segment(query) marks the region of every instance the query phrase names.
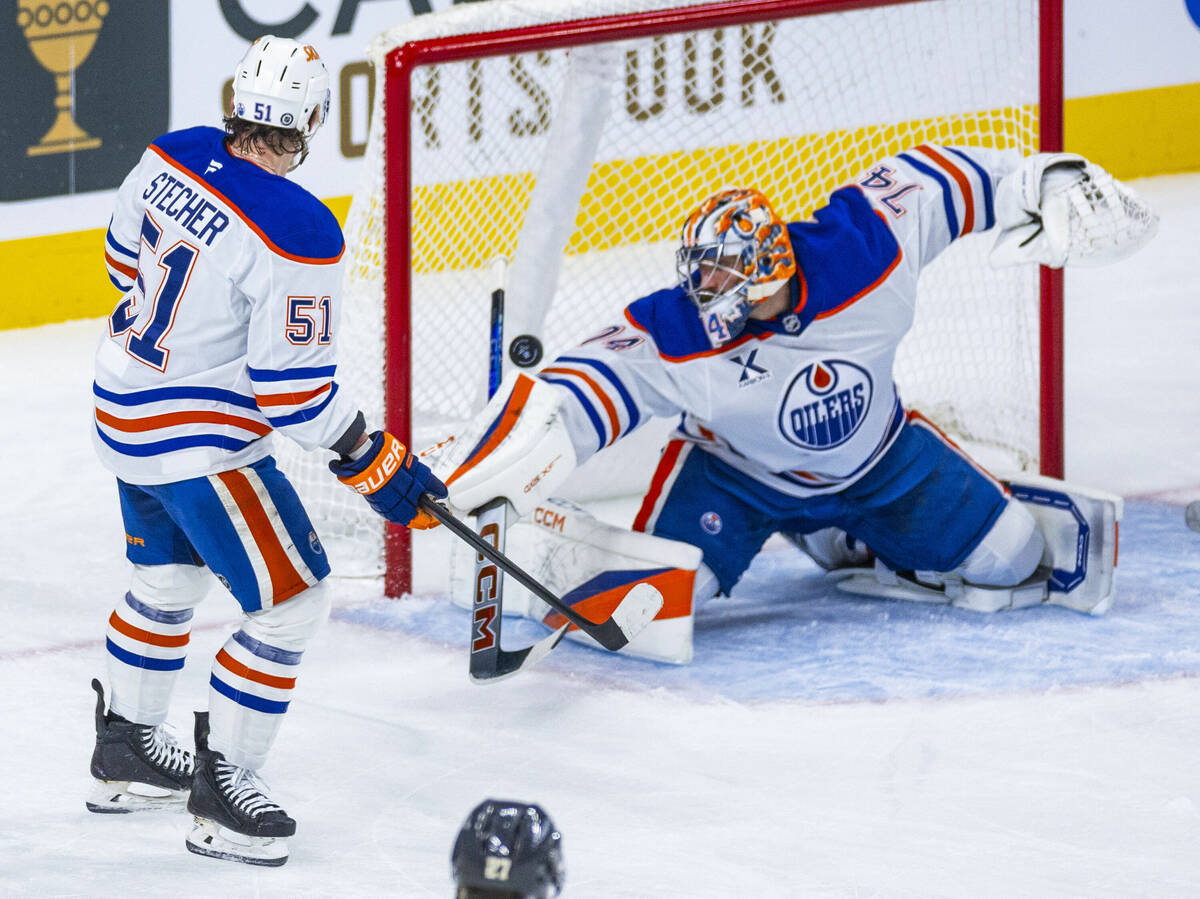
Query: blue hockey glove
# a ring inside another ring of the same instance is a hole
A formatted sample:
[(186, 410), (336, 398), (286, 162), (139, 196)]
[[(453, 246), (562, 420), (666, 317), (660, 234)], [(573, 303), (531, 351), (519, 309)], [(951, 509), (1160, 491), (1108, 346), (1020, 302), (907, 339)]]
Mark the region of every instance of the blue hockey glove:
[(375, 511), (388, 520), (405, 526), (428, 527), (432, 519), (419, 511), (417, 503), (422, 494), (427, 493), (437, 498), (445, 498), (448, 489), (427, 467), (394, 436), (384, 431), (376, 431), (371, 436), (370, 446), (357, 460), (344, 456), (329, 462), (329, 468), (339, 479), (360, 494)]

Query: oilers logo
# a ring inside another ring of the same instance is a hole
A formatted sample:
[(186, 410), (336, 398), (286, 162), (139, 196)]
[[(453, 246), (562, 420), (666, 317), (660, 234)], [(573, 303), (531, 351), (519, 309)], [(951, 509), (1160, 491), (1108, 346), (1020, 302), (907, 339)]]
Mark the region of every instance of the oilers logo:
[(832, 449), (846, 442), (857, 430), (869, 409), (873, 393), (872, 381), (867, 371), (848, 360), (826, 360), (810, 364), (797, 374), (785, 392), (778, 419), (779, 430), (790, 443), (809, 450)]

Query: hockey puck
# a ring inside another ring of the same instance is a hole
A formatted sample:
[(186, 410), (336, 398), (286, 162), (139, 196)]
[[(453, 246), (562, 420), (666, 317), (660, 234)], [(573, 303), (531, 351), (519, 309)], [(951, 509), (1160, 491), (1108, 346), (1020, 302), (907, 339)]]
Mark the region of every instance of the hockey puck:
[(1186, 508), (1185, 515), (1186, 522), (1189, 528), (1194, 531), (1200, 532), (1200, 499), (1189, 503)]
[(541, 342), (537, 337), (530, 335), (519, 335), (512, 340), (509, 347), (509, 355), (512, 362), (519, 367), (524, 368), (532, 367), (540, 362), (543, 356), (543, 350)]

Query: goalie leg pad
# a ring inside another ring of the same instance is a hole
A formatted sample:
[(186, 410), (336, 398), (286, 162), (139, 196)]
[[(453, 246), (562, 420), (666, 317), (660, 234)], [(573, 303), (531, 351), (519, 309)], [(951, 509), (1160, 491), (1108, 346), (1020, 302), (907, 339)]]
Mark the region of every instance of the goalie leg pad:
[[(620, 528), (601, 522), (577, 505), (553, 498), (536, 507), (532, 514), (511, 527), (508, 542), (510, 557), (582, 615), (596, 622), (607, 616), (634, 585), (646, 582), (660, 591), (665, 601), (655, 619), (621, 651), (628, 655), (679, 664), (691, 661), (693, 601), (697, 586), (715, 592), (715, 579), (698, 576), (702, 555), (699, 549), (684, 543)], [(555, 630), (566, 621), (510, 579), (505, 584), (505, 607), (525, 609), (525, 613)], [(594, 645), (592, 640), (572, 627), (567, 637)]]
[(1115, 594), (1115, 570), (1117, 562), (1119, 522), (1123, 514), (1123, 499), (1103, 491), (1072, 485), (1060, 480), (1030, 475), (1022, 475), (1006, 482), (1014, 498), (1020, 501), (1035, 517), (1045, 542), (1041, 568), (1048, 571), (1048, 603), (1095, 615), (1104, 615), (1111, 607)]
[[(994, 612), (1047, 603), (1098, 616), (1107, 612), (1114, 600), (1118, 528), (1124, 502), (1115, 495), (1038, 476), (1024, 475), (1006, 482), (1013, 498), (1036, 524), (1036, 534), (1022, 544), (1019, 538), (1024, 529), (1024, 515), (1003, 513), (981, 545), (988, 547), (983, 554), (973, 551), (961, 567), (952, 572), (895, 572), (878, 563), (873, 574), (855, 573), (837, 583), (840, 590), (861, 595), (947, 604), (979, 612)], [(1032, 548), (1041, 546), (1034, 571), (1014, 585), (983, 585), (969, 580), (1001, 568), (1018, 573), (1028, 567)], [(1001, 567), (1001, 550), (1006, 544), (1015, 550), (1008, 563)]]
[(956, 570), (966, 582), (981, 586), (1007, 587), (1021, 583), (1031, 576), (1041, 561), (1045, 548), (1044, 538), (1032, 513), (1019, 501), (1011, 498), (1006, 504), (1004, 510), (981, 541)]

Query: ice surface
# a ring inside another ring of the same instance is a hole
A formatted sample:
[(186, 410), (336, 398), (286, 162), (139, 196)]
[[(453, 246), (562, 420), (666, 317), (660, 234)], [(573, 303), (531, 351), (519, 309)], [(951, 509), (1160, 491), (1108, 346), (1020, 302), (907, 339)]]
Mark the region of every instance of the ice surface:
[[(535, 669), (495, 686), (472, 686), (467, 679), (466, 616), (437, 593), (444, 538), (426, 539), (422, 596), (407, 602), (382, 601), (376, 581), (340, 579), (333, 620), (307, 653), (295, 699), (265, 775), (300, 826), (288, 866), (269, 871), (199, 858), (184, 851), (187, 815), (99, 817), (84, 810), (92, 736), (90, 677), (103, 671), (103, 621), (127, 583), (114, 482), (96, 462), (89, 443), (91, 350), (102, 323), (89, 321), (0, 334), (1, 396), (8, 423), (0, 447), (0, 709), (4, 823), (0, 825), (0, 896), (450, 896), (448, 855), (457, 825), (487, 795), (538, 800), (563, 829), (568, 897), (1193, 897), (1200, 892), (1200, 537), (1183, 524), (1183, 503), (1200, 496), (1200, 274), (1200, 174), (1135, 182), (1164, 215), (1160, 236), (1143, 254), (1113, 267), (1068, 273), (1067, 442), (1069, 477), (1127, 496), (1116, 606), (1101, 620), (1050, 607), (994, 616), (840, 595), (783, 541), (770, 542), (732, 597), (704, 604), (697, 615), (695, 662), (682, 668), (631, 660), (564, 643)], [(199, 611), (171, 719), (188, 735), (191, 709), (205, 707), (208, 661), (237, 621), (234, 603), (217, 588)], [(508, 620), (506, 643), (543, 632), (534, 624)]]

